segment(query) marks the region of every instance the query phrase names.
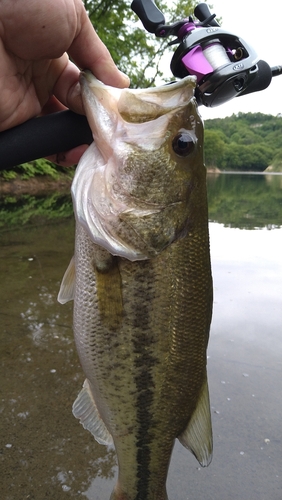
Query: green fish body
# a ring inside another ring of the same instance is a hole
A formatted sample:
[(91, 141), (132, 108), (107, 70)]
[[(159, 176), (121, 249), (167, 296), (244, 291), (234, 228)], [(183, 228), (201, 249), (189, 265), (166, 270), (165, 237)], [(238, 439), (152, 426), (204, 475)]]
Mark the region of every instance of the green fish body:
[(64, 277), (59, 295), (60, 303), (74, 298), (74, 330), (77, 349), (86, 378), (83, 388), (73, 406), (73, 413), (101, 444), (114, 444), (118, 461), (118, 480), (110, 500), (167, 500), (166, 480), (173, 447), (176, 438), (193, 453), (203, 467), (210, 463), (212, 451), (212, 439), (206, 365), (206, 356), (212, 307), (212, 282), (210, 264), (205, 168), (203, 164), (203, 131), (193, 94), (195, 82), (191, 77), (167, 86), (142, 90), (114, 89), (99, 82), (89, 73), (83, 73), (81, 79), (84, 104), (95, 142), (88, 148), (78, 166), (72, 189), (76, 220), (75, 255)]

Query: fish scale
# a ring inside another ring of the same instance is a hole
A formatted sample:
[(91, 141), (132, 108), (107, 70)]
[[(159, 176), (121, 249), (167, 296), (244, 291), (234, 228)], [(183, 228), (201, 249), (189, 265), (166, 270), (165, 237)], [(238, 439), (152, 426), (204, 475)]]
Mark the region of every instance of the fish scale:
[[(100, 234), (91, 231), (92, 218), (96, 220), (95, 206), (87, 212), (93, 191), (85, 193), (76, 186), (87, 169), (86, 181), (92, 174), (90, 152), (86, 156), (86, 163), (79, 166), (73, 186), (73, 194), (76, 211), (76, 239), (74, 259), (64, 278), (59, 297), (61, 302), (74, 298), (74, 332), (77, 349), (87, 381), (73, 406), (73, 413), (101, 444), (114, 444), (118, 461), (118, 480), (110, 500), (167, 500), (166, 481), (171, 455), (176, 438), (193, 453), (203, 466), (211, 461), (212, 443), (206, 367), (206, 355), (212, 306), (212, 282), (210, 266), (205, 170), (202, 160), (202, 130), (200, 121), (193, 106), (185, 101), (183, 93), (191, 97), (191, 79), (170, 88), (159, 90), (170, 98), (179, 89), (180, 96), (174, 108), (164, 109), (163, 114), (156, 122), (156, 130), (160, 127), (160, 139), (154, 131), (153, 147), (144, 147), (131, 138), (129, 124), (121, 118), (120, 129), (124, 126), (128, 133), (121, 131), (121, 145), (127, 141), (123, 150), (117, 140), (118, 130), (112, 135), (111, 146), (116, 145), (107, 162), (116, 161), (124, 182), (124, 170), (133, 175), (139, 164), (143, 174), (136, 172), (137, 182), (132, 182), (132, 193), (122, 192), (115, 199), (119, 176), (112, 179), (113, 195), (110, 182), (102, 191), (113, 197), (109, 215), (105, 215), (107, 203), (103, 203), (102, 229), (111, 242), (104, 245)], [(191, 158), (179, 158), (172, 150), (172, 140), (182, 127), (190, 125), (191, 137), (199, 138)], [(95, 127), (103, 129), (103, 124), (95, 124), (94, 129), (96, 159), (93, 172), (99, 169), (99, 180), (107, 158), (99, 157), (99, 134)], [(148, 93), (148, 89), (134, 95), (133, 104)], [(155, 180), (149, 189), (147, 177), (142, 184), (147, 168), (150, 178)], [(100, 93), (105, 91), (99, 82), (96, 98), (102, 103)], [(83, 193), (81, 207), (76, 199), (77, 192)], [(110, 252), (109, 248), (118, 247), (120, 239), (122, 244), (119, 250)], [(121, 199), (120, 213), (113, 215)], [(154, 189), (158, 190), (153, 210)], [(130, 183), (123, 182), (123, 186), (130, 190)], [(136, 119), (132, 133), (136, 135)], [(171, 186), (168, 182), (169, 170), (171, 174)], [(144, 193), (148, 191), (148, 198), (144, 200)], [(125, 200), (129, 208), (124, 210)], [(124, 150), (123, 160), (118, 163)]]

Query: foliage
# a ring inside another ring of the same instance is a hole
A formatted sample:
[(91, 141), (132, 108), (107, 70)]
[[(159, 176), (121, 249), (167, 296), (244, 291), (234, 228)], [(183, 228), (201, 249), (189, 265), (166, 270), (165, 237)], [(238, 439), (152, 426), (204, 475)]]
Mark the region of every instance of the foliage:
[(205, 159), (205, 163), (210, 167), (217, 167), (218, 158), (222, 157), (224, 153), (226, 144), (226, 138), (223, 132), (215, 130), (211, 130), (207, 128), (205, 131), (204, 141), (205, 147), (204, 146)]
[(73, 208), (70, 194), (53, 193), (52, 195), (46, 196), (23, 195), (19, 197), (11, 196), (0, 197), (0, 229), (10, 228), (13, 226), (22, 226), (26, 224), (40, 224), (41, 220), (47, 221), (69, 217), (73, 215)]
[(20, 171), (22, 171), (21, 176), (22, 179), (25, 180), (36, 175), (48, 175), (56, 181), (59, 177), (59, 173), (55, 166), (52, 163), (45, 159), (38, 159), (38, 160), (23, 164), (19, 168)]
[(282, 172), (282, 148), (278, 148), (277, 150), (276, 148), (276, 153), (273, 159), (271, 167), (271, 171)]
[(62, 175), (72, 178), (74, 173), (74, 167), (72, 168), (59, 167), (58, 165), (55, 165), (46, 159), (43, 158), (22, 164), (15, 167), (11, 170), (6, 170), (0, 171), (0, 180), (8, 181), (17, 178), (19, 178), (23, 180), (27, 180), (33, 177), (38, 176), (48, 176), (54, 180), (59, 180)]
[(215, 167), (227, 171), (231, 170), (244, 171), (264, 171), (268, 166), (272, 165), (272, 170), (282, 171), (282, 151), (281, 147), (282, 125), (282, 119), (281, 114), (275, 117), (271, 115), (265, 115), (261, 113), (241, 113), (222, 119), (205, 120), (205, 137), (204, 146), (206, 167)]
[(6, 181), (9, 181), (15, 179), (17, 177), (17, 173), (13, 170), (2, 170), (4, 171), (0, 171), (0, 181), (1, 179), (1, 178)]
[[(129, 75), (131, 82), (131, 87), (135, 87), (144, 88), (155, 84), (157, 76), (164, 80), (171, 79), (171, 76), (169, 67), (171, 58), (173, 54), (173, 50), (167, 47), (169, 39), (156, 38), (154, 34), (149, 34), (142, 25), (137, 16), (131, 9), (131, 2), (123, 0), (84, 0), (85, 7), (92, 22), (99, 36), (107, 46), (115, 62), (122, 71)], [(159, 9), (164, 13), (166, 23), (170, 23), (193, 14), (194, 9), (198, 2), (194, 0), (176, 0), (168, 4), (164, 0), (156, 1)], [(165, 63), (165, 76), (160, 68), (161, 61), (164, 56), (168, 59)]]

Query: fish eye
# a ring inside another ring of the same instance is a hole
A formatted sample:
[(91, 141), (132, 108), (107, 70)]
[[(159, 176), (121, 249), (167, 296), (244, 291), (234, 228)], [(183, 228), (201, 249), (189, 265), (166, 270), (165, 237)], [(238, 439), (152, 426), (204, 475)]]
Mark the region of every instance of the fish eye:
[(172, 142), (172, 146), (174, 151), (177, 155), (182, 156), (184, 157), (189, 155), (193, 150), (195, 144), (192, 135), (187, 132), (181, 132), (175, 136)]

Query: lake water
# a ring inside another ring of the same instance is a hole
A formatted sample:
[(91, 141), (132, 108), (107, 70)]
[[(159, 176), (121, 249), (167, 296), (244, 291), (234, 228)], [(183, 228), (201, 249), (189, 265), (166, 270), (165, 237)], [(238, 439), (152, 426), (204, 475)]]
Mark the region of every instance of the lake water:
[[(174, 450), (168, 480), (169, 500), (281, 500), (282, 496), (282, 189), (282, 175), (232, 175), (208, 176), (211, 252), (215, 295), (208, 364), (214, 439), (214, 456), (211, 466), (201, 469), (195, 458), (177, 442)], [(0, 211), (2, 215), (0, 251), (1, 393), (0, 402), (1, 424), (1, 500), (45, 499), (60, 500), (71, 498), (95, 500), (108, 500), (115, 482), (116, 464), (114, 452), (98, 444), (71, 414), (71, 406), (79, 391), (84, 379), (75, 349), (72, 332), (72, 304), (60, 305), (56, 300), (60, 282), (73, 252), (74, 225), (72, 217), (49, 219), (42, 217), (38, 199), (25, 198), (18, 200), (10, 198), (2, 201)], [(57, 197), (57, 211), (67, 215), (69, 199)], [(49, 198), (42, 200), (46, 208), (53, 206)], [(24, 225), (32, 209), (37, 215)]]

